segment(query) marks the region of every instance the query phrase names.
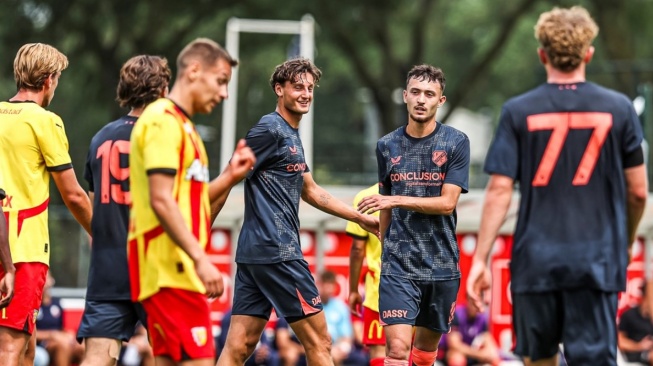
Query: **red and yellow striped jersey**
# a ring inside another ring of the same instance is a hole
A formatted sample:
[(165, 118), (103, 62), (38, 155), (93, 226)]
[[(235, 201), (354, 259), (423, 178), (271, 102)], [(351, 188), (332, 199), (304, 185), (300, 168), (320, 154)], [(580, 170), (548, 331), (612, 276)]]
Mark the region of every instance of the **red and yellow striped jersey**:
[(183, 110), (167, 99), (160, 99), (147, 107), (135, 125), (131, 135), (130, 170), (132, 205), (130, 209), (130, 225), (128, 237), (128, 253), (132, 299), (140, 301), (149, 297), (158, 292), (161, 287), (182, 289), (204, 293), (205, 289), (195, 271), (193, 261), (164, 231), (150, 204), (148, 174), (161, 173), (174, 175), (175, 182), (172, 194), (185, 221), (186, 226), (198, 240), (202, 248), (206, 248), (210, 235), (210, 204), (208, 194), (208, 160), (203, 143), (192, 122)]
[(50, 247), (48, 224), (48, 214), (50, 171), (61, 171), (73, 168), (68, 151), (68, 142), (63, 123), (60, 117), (35, 103), (28, 102), (0, 102), (0, 169), (3, 180), (2, 184), (7, 196), (1, 203), (8, 226), (10, 248), (14, 262), (39, 262), (49, 265)]

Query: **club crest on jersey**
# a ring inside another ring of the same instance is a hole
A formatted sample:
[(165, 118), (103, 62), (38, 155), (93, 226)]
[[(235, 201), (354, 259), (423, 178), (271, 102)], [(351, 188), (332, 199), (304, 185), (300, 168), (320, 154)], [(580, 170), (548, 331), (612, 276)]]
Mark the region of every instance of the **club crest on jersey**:
[(400, 155), (401, 156), (393, 157), (395, 158), (391, 157), (390, 156), (390, 160), (392, 165), (398, 165), (400, 163), (402, 156)]
[(446, 152), (443, 150), (435, 150), (432, 155), (432, 159), (433, 163), (439, 167), (442, 167), (447, 161), (448, 160)]
[(202, 164), (199, 159), (195, 159), (192, 163), (187, 169), (187, 173), (185, 179), (188, 180), (192, 180), (200, 182), (209, 182), (209, 174), (208, 167)]
[(297, 147), (295, 146), (290, 146), (288, 147), (291, 154), (292, 155), (296, 155), (297, 153)]
[(208, 333), (206, 327), (201, 326), (203, 327), (195, 327), (191, 328), (191, 331), (192, 337), (194, 341), (198, 347), (201, 347), (207, 344), (208, 337)]

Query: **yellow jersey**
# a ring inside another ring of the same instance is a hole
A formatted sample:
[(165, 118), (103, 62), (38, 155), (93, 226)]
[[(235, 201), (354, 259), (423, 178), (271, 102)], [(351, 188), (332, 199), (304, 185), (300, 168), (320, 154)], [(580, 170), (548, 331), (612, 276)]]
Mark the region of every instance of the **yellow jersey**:
[(130, 209), (130, 222), (128, 236), (128, 253), (132, 299), (136, 301), (141, 301), (157, 293), (160, 288), (173, 288), (205, 293), (205, 288), (196, 273), (193, 261), (166, 233), (150, 205), (148, 174), (157, 173), (169, 174), (174, 176), (173, 196), (188, 228), (198, 240), (203, 250), (207, 246), (210, 236), (210, 205), (208, 193), (208, 160), (203, 143), (192, 122), (186, 114), (169, 99), (159, 99), (147, 107), (136, 123), (131, 134), (130, 171), (130, 179), (132, 202)]
[(7, 220), (10, 248), (14, 263), (29, 262), (39, 262), (48, 265), (50, 256), (50, 246), (48, 226), (48, 213), (50, 172), (71, 169), (72, 165), (68, 150), (68, 142), (63, 122), (59, 116), (46, 110), (34, 102), (0, 102), (0, 167), (6, 198), (0, 201)]
[[(379, 290), (382, 246), (379, 240), (376, 236), (371, 234), (362, 228), (356, 223), (351, 221), (347, 223), (346, 232), (352, 236), (366, 239), (365, 250), (365, 259), (367, 264), (368, 270), (365, 277), (365, 297), (362, 305), (377, 312), (378, 312)], [(378, 184), (372, 186), (361, 191), (355, 196), (353, 204), (354, 208), (357, 208), (359, 202), (365, 197), (379, 193)], [(379, 211), (373, 214), (378, 217)]]

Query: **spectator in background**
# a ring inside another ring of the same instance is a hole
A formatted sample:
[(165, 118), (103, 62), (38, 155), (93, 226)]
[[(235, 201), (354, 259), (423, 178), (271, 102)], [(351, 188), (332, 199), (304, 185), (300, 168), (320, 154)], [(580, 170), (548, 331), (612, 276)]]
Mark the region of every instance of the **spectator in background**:
[(275, 337), (274, 342), (281, 361), (281, 365), (286, 366), (301, 366), (306, 365), (305, 350), (294, 333), (285, 318), (279, 318), (275, 326)]
[(646, 294), (647, 286), (651, 286), (645, 283), (642, 287), (642, 296), (640, 304), (624, 312), (621, 316), (618, 327), (618, 346), (625, 359), (630, 362), (638, 362), (647, 365), (653, 365), (653, 317), (651, 316), (650, 303)]
[(479, 312), (475, 307), (471, 306), (462, 305), (457, 307), (452, 324), (450, 333), (446, 335), (446, 356), (447, 365), (452, 366), (465, 366), (485, 364), (498, 365), (500, 360), (500, 356), (497, 344), (489, 331), (487, 314)]
[(125, 366), (155, 366), (154, 357), (150, 346), (146, 328), (142, 324), (138, 324), (133, 335), (125, 345), (121, 349), (121, 354), (118, 365)]
[(367, 357), (358, 349), (354, 348), (354, 334), (350, 311), (348, 305), (342, 300), (336, 296), (338, 287), (335, 273), (329, 271), (325, 271), (320, 275), (320, 279), (318, 283), (318, 290), (322, 302), (327, 324), (327, 329), (332, 341), (331, 354), (333, 361), (336, 366), (345, 364), (352, 365), (367, 365)]
[(45, 349), (49, 354), (52, 366), (68, 366), (72, 363), (77, 363), (82, 359), (84, 351), (83, 345), (78, 344), (75, 338), (75, 334), (64, 330), (63, 323), (63, 312), (59, 298), (51, 296), (50, 290), (54, 285), (55, 281), (48, 271), (43, 293), (41, 305), (36, 322), (36, 326), (38, 330), (36, 333), (37, 346)]
[[(278, 366), (282, 364), (278, 353), (274, 346), (274, 339), (265, 332), (262, 332), (261, 337), (252, 355), (248, 358), (244, 364), (246, 366)], [(216, 339), (216, 349), (218, 358), (224, 348), (226, 342), (228, 330), (231, 323), (231, 317), (232, 313), (229, 309), (224, 315), (221, 322), (222, 331)]]

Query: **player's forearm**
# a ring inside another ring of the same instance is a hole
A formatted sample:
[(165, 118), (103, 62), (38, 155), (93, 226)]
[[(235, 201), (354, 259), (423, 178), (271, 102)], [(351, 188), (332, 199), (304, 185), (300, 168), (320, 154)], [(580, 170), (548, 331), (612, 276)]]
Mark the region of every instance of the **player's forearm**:
[(627, 223), (629, 246), (635, 241), (637, 233), (637, 229), (645, 209), (648, 192), (648, 186), (646, 166), (643, 164), (631, 168), (625, 169), (624, 172), (627, 188)]
[(452, 214), (456, 207), (457, 203), (457, 198), (441, 196), (437, 197), (423, 197), (401, 196), (391, 196), (395, 202), (393, 206), (395, 207), (430, 215), (448, 215)]
[(305, 186), (302, 192), (302, 199), (314, 207), (331, 215), (336, 216), (349, 221), (360, 223), (362, 214), (357, 211), (350, 206), (341, 201), (336, 199), (325, 190), (316, 184), (309, 187)]
[(512, 185), (505, 185), (493, 184), (491, 180), (486, 191), (478, 237), (476, 250), (474, 256), (474, 260), (480, 260), (484, 262), (488, 261), (490, 252), (497, 235), (504, 222), (509, 209), (512, 196)]
[(364, 260), (365, 252), (364, 245), (364, 241), (363, 246), (359, 245), (358, 241), (363, 241), (358, 239), (354, 239), (350, 253), (349, 280), (349, 286), (350, 292), (358, 292), (358, 282), (360, 278), (362, 265)]
[(209, 197), (211, 205), (211, 223), (213, 223), (224, 205), (232, 188), (239, 182), (234, 177), (228, 169), (210, 182), (209, 187)]
[(91, 228), (92, 209), (92, 205), (88, 195), (79, 186), (79, 189), (62, 196), (63, 201), (78, 223), (86, 230), (89, 235), (92, 235)]
[[(0, 216), (0, 260), (2, 264), (5, 271), (11, 273), (15, 272), (15, 267), (12, 260), (8, 238), (8, 234), (5, 220), (3, 216)], [(2, 211), (0, 208), (0, 215), (2, 215)]]
[(178, 246), (196, 263), (205, 255), (197, 240), (192, 233), (188, 230), (183, 217), (176, 202), (170, 197), (155, 197), (151, 198), (151, 205), (154, 212), (166, 233), (172, 240)]

